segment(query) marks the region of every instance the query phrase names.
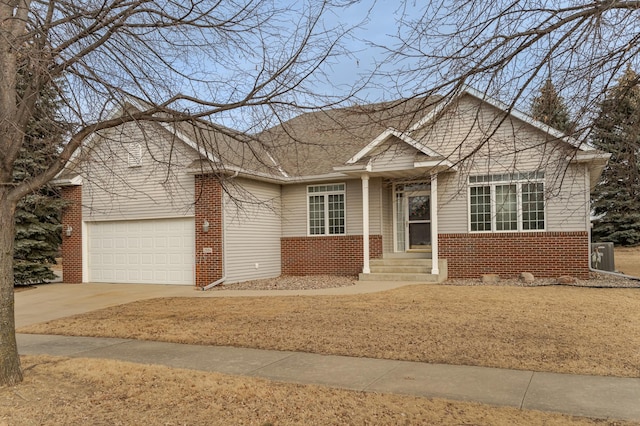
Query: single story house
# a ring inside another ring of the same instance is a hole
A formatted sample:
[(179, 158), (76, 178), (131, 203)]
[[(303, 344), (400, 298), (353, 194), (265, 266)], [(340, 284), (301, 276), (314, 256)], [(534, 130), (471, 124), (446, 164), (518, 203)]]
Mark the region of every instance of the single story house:
[[(468, 87), (448, 99), (418, 99), (303, 114), (257, 135), (245, 135), (208, 123), (131, 123), (91, 136), (74, 163), (57, 181), (70, 205), (63, 214), (63, 274), (65, 282), (152, 283), (205, 286), (278, 276), (314, 274), (359, 275), (360, 279), (442, 281), (448, 277), (476, 277), (489, 272), (511, 277), (526, 271), (542, 277), (566, 275), (587, 279), (589, 271), (590, 193), (609, 157)], [(141, 107), (131, 100), (127, 108)]]

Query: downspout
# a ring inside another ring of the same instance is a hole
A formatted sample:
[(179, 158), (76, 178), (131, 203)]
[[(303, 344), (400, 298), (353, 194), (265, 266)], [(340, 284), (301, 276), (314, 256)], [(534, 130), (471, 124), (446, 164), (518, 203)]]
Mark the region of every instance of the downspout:
[[(589, 271), (592, 272), (633, 280), (640, 281), (640, 277), (632, 276), (616, 272), (607, 271), (596, 269), (592, 267), (591, 257), (592, 251), (591, 231), (592, 225), (590, 218), (590, 191), (585, 191), (587, 195), (586, 206), (586, 224), (588, 236), (589, 263)], [(589, 170), (587, 164), (585, 164), (585, 180), (586, 188), (590, 188)]]
[[(227, 278), (226, 273), (227, 269), (227, 265), (226, 248), (227, 244), (226, 227), (225, 221), (226, 201), (223, 193), (222, 198), (222, 277), (219, 279), (203, 287), (202, 286), (202, 291), (206, 291), (212, 288), (225, 282)], [(239, 173), (237, 170), (230, 179), (233, 179), (237, 177)]]
[(223, 217), (222, 224), (223, 222), (222, 231), (222, 277), (219, 279), (203, 287), (202, 286), (202, 291), (206, 291), (214, 287), (223, 283), (227, 279), (226, 274), (227, 267), (226, 262), (226, 227), (224, 224), (224, 215), (225, 205), (224, 196), (223, 194), (222, 207), (222, 213)]

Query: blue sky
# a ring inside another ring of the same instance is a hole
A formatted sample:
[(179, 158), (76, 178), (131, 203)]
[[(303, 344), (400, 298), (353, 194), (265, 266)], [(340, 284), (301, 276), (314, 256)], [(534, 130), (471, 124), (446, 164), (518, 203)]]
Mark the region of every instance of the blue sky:
[[(351, 52), (350, 56), (341, 58), (331, 65), (329, 72), (331, 73), (331, 81), (337, 84), (353, 84), (359, 75), (366, 75), (373, 69), (375, 65), (385, 59), (386, 54), (383, 49), (373, 47), (371, 43), (391, 48), (397, 41), (394, 37), (397, 33), (397, 21), (402, 14), (400, 3), (392, 1), (379, 1), (372, 0), (359, 2), (342, 11), (340, 16), (331, 15), (326, 17), (329, 23), (341, 23), (347, 26), (361, 25), (352, 32), (352, 38), (346, 42), (345, 47)], [(373, 101), (385, 95), (379, 89), (372, 88), (361, 94)]]

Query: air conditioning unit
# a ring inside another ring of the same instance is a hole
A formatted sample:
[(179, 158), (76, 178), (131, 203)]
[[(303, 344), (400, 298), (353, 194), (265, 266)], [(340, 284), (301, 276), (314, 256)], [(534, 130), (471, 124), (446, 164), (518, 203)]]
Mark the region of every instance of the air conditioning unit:
[(592, 268), (605, 271), (615, 272), (614, 249), (614, 243), (610, 242), (605, 242), (601, 243), (591, 243), (591, 264)]

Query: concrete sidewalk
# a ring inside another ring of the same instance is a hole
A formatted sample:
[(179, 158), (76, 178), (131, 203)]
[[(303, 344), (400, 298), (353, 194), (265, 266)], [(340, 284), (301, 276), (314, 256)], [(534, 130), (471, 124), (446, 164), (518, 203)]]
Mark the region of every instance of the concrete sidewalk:
[(466, 366), (460, 366), (300, 353), (226, 347), (189, 345), (120, 339), (18, 334), (19, 354), (31, 355), (44, 354), (73, 357), (105, 358), (133, 362), (265, 378), (279, 381), (321, 385), (363, 391), (403, 394), (478, 402), (488, 404), (563, 413), (570, 415), (640, 421), (640, 379), (572, 375)]

